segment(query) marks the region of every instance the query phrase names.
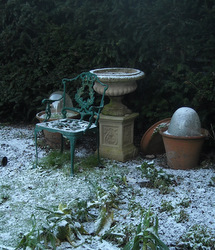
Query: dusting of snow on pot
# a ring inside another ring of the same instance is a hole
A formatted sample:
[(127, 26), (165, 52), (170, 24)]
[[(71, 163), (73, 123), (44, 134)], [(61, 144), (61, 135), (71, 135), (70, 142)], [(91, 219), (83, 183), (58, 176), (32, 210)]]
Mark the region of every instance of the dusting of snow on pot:
[(201, 125), (199, 117), (195, 110), (191, 109), (193, 108), (185, 107), (183, 107), (176, 110), (171, 119), (170, 124), (168, 129), (168, 133), (172, 135), (179, 136), (200, 136), (201, 134)]
[(207, 135), (207, 130), (201, 129), (201, 125), (199, 117), (195, 110), (187, 107), (183, 107), (176, 110), (171, 119), (169, 127), (166, 131), (162, 130), (159, 132), (162, 136), (165, 148), (167, 160), (167, 163), (170, 168), (177, 169), (189, 169), (197, 167), (199, 162), (199, 157), (201, 152), (202, 146)]

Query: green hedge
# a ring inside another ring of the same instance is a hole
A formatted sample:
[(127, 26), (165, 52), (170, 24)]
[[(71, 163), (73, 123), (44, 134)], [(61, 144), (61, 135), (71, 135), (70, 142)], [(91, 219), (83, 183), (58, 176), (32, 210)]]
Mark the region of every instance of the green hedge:
[(146, 74), (145, 79), (139, 82), (137, 91), (124, 98), (127, 105), (140, 113), (136, 128), (144, 130), (159, 119), (170, 117), (175, 110), (182, 106), (188, 106), (194, 108), (199, 114), (204, 127), (209, 128), (211, 124), (215, 125), (215, 94), (215, 55), (215, 8), (213, 0), (117, 0), (34, 0), (30, 1), (22, 0), (12, 0), (0, 2), (0, 15), (1, 19), (0, 28), (0, 86), (1, 92), (0, 109), (1, 121), (32, 121), (38, 111), (42, 109), (41, 104), (42, 99), (61, 86), (61, 77), (71, 77), (78, 73), (95, 68), (116, 66), (137, 68), (143, 70)]

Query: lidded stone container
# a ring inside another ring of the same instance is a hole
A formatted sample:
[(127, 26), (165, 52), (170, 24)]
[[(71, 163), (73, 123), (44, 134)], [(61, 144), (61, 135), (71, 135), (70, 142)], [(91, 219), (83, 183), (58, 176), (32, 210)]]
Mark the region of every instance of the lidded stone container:
[(159, 131), (162, 136), (165, 148), (167, 160), (167, 163), (170, 168), (177, 169), (189, 169), (194, 168), (198, 165), (200, 153), (201, 153), (202, 146), (207, 135), (208, 131), (204, 129), (201, 129), (201, 125), (199, 117), (195, 110), (187, 107), (182, 107), (175, 111), (171, 119), (169, 127)]

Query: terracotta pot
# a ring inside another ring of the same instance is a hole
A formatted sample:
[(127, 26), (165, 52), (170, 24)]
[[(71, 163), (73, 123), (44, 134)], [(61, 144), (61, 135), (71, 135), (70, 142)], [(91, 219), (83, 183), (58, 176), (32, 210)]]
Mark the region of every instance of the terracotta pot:
[(169, 123), (171, 119), (172, 118), (166, 118), (152, 125), (144, 134), (142, 138), (140, 143), (141, 149), (144, 155), (151, 154), (164, 154), (165, 152), (165, 150), (163, 142), (162, 137), (159, 133), (160, 132), (154, 133), (157, 128), (162, 124), (166, 124), (167, 127)]
[(204, 129), (201, 129), (201, 135), (199, 136), (177, 136), (171, 135), (168, 133), (166, 133), (167, 129), (162, 129), (161, 128), (160, 133), (162, 136), (165, 148), (168, 166), (173, 169), (189, 169), (197, 167), (202, 146), (204, 142), (205, 138), (208, 134), (208, 131)]
[[(53, 133), (46, 130), (43, 130), (44, 135), (47, 143), (51, 148), (55, 149), (59, 149), (61, 145), (61, 134), (59, 133)], [(37, 119), (41, 122), (42, 122), (46, 119), (43, 116), (47, 113), (44, 111), (40, 111), (36, 116)], [(78, 113), (75, 114), (70, 116), (68, 117), (70, 118), (76, 118), (78, 117)], [(49, 121), (52, 121), (58, 119), (56, 118), (50, 118)], [(65, 141), (65, 147), (69, 147), (68, 146)]]

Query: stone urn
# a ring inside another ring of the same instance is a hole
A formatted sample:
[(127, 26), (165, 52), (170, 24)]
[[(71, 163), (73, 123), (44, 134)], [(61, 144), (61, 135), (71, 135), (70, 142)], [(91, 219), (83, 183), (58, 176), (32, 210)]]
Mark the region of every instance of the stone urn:
[(177, 169), (188, 169), (195, 168), (198, 164), (202, 146), (206, 137), (208, 135), (208, 131), (201, 128), (201, 125), (199, 117), (195, 110), (187, 107), (183, 107), (176, 110), (171, 119), (169, 127), (160, 130), (164, 144), (167, 158), (167, 163), (170, 168)]
[[(140, 70), (131, 68), (104, 68), (92, 70), (89, 72), (96, 74), (99, 80), (109, 86), (105, 94), (110, 100), (109, 104), (105, 105), (100, 116), (99, 121), (100, 144), (99, 148), (101, 156), (107, 158), (120, 161), (126, 161), (136, 156), (139, 150), (134, 146), (133, 141), (133, 137), (134, 121), (138, 114), (139, 113), (134, 113), (123, 104), (122, 101), (124, 95), (131, 93), (136, 90), (137, 86), (136, 81), (143, 78), (145, 73)], [(94, 88), (97, 93), (102, 94), (104, 90), (98, 85), (100, 84), (95, 83)]]
[[(144, 73), (140, 70), (131, 68), (119, 68), (113, 67), (115, 68), (104, 68), (92, 70), (90, 72), (97, 75), (97, 76), (101, 82), (108, 84), (108, 88), (105, 94), (105, 95), (109, 97), (110, 101), (110, 103), (106, 105), (105, 106), (102, 111), (102, 114), (106, 115), (115, 116), (123, 116), (127, 114), (131, 114), (133, 112), (127, 108), (122, 102), (123, 96), (130, 93), (134, 92), (136, 90), (137, 86), (136, 80), (142, 79), (144, 77)], [(102, 94), (103, 92), (102, 86), (99, 84), (95, 83), (94, 88), (97, 93)]]

